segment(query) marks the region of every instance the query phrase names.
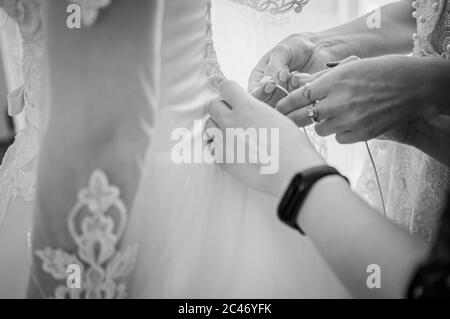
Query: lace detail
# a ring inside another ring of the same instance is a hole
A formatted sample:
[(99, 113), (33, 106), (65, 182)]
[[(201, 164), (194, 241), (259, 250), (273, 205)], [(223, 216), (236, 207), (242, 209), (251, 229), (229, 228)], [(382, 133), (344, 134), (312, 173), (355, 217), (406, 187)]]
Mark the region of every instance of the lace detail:
[[(447, 191), (450, 187), (450, 169), (415, 148), (391, 142), (381, 141), (373, 141), (372, 147), (376, 164), (379, 171), (384, 194), (387, 195), (386, 202), (388, 217), (411, 232), (419, 235), (430, 242), (435, 238), (437, 225), (444, 205)], [(414, 5), (418, 11), (414, 15), (417, 19), (418, 31), (414, 38), (414, 55), (448, 59), (450, 50), (449, 44), (450, 12), (450, 4), (444, 0), (418, 0)], [(376, 189), (376, 180), (368, 160), (363, 175), (358, 183), (357, 190), (372, 204), (380, 209), (381, 205)]]
[(273, 15), (276, 15), (286, 13), (292, 11), (299, 13), (303, 10), (303, 8), (310, 0), (230, 0), (240, 5), (249, 7), (259, 12), (267, 12)]
[(99, 15), (100, 10), (107, 7), (111, 4), (112, 0), (68, 0), (72, 3), (80, 6), (82, 12), (81, 19), (83, 26), (87, 27), (91, 27), (97, 20)]
[(4, 218), (12, 201), (19, 197), (26, 201), (33, 201), (35, 197), (36, 165), (39, 148), (39, 139), (41, 114), (37, 106), (40, 98), (41, 84), (41, 60), (43, 56), (43, 37), (40, 1), (35, 0), (0, 0), (0, 5), (10, 17), (14, 18), (19, 27), (21, 44), (23, 51), (22, 60), (19, 64), (19, 69), (24, 80), (24, 85), (8, 96), (8, 106), (11, 117), (24, 112), (26, 120), (26, 127), (17, 135), (13, 144), (8, 150), (0, 167), (0, 225)]
[(225, 77), (220, 68), (220, 65), (217, 58), (217, 54), (214, 46), (212, 26), (211, 12), (212, 6), (212, 0), (207, 0), (207, 26), (205, 39), (206, 43), (205, 53), (206, 73), (208, 77), (209, 82), (212, 88), (217, 89), (223, 81)]
[(74, 264), (80, 266), (82, 277), (82, 284), (80, 289), (71, 289), (64, 285), (59, 286), (55, 292), (55, 298), (84, 299), (113, 299), (126, 297), (126, 286), (123, 281), (129, 276), (134, 269), (137, 261), (138, 247), (134, 245), (128, 246), (122, 251), (115, 251), (124, 233), (127, 223), (127, 210), (120, 197), (120, 191), (117, 187), (110, 185), (107, 176), (103, 171), (97, 170), (91, 176), (88, 187), (79, 192), (77, 202), (69, 214), (67, 222), (69, 232), (78, 249), (77, 255), (71, 255), (62, 250), (53, 249), (48, 247), (35, 253), (42, 261), (42, 269), (56, 280), (65, 280), (67, 276), (67, 266)]

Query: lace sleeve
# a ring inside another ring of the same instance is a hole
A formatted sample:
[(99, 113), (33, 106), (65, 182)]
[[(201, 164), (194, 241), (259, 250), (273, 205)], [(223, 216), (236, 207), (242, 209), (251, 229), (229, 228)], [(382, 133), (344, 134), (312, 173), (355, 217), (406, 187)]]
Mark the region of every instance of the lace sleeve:
[(239, 5), (245, 6), (255, 10), (259, 12), (266, 12), (275, 15), (286, 13), (293, 11), (300, 13), (305, 5), (310, 1), (308, 0), (230, 0)]

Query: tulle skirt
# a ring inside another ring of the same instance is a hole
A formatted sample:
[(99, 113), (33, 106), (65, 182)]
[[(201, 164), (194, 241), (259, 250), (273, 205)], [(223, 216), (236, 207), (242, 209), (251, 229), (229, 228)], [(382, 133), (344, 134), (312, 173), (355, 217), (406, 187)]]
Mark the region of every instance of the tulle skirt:
[(129, 230), (125, 241), (138, 242), (140, 247), (140, 258), (130, 286), (130, 296), (134, 298), (344, 298), (349, 296), (346, 290), (322, 259), (309, 240), (279, 222), (276, 216), (277, 200), (254, 191), (226, 173), (220, 166), (204, 164), (174, 164), (169, 152), (152, 152), (149, 157), (135, 207), (131, 210)]

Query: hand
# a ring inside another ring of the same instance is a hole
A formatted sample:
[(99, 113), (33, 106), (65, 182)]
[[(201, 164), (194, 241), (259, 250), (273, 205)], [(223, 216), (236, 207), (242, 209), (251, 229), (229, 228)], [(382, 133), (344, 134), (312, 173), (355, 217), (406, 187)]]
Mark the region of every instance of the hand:
[[(293, 176), (298, 172), (316, 166), (321, 165), (325, 162), (317, 153), (306, 137), (293, 122), (269, 106), (251, 96), (235, 83), (230, 81), (225, 81), (220, 88), (222, 99), (213, 101), (210, 106), (211, 119), (206, 124), (206, 134), (211, 136), (214, 129), (222, 130), (224, 137), (227, 129), (240, 128), (245, 130), (252, 129), (258, 134), (258, 142), (260, 143), (262, 130), (269, 130), (266, 140), (271, 141), (267, 148), (272, 154), (272, 160), (278, 161), (278, 170), (272, 174), (261, 174), (261, 168), (268, 165), (261, 162), (240, 164), (227, 163), (222, 165), (229, 173), (250, 186), (270, 195), (281, 196)], [(225, 142), (226, 152), (237, 150), (227, 148), (239, 143), (229, 143)], [(278, 129), (279, 135), (277, 139), (272, 140), (274, 129)], [(245, 140), (247, 151), (250, 142), (247, 135)], [(258, 151), (263, 151), (260, 144)]]
[[(400, 127), (404, 126), (411, 121), (425, 115), (425, 109), (422, 102), (426, 99), (425, 89), (417, 83), (423, 83), (424, 77), (415, 67), (415, 59), (402, 56), (387, 56), (383, 57), (350, 62), (329, 71), (309, 84), (311, 91), (311, 99), (320, 101), (316, 107), (318, 111), (320, 123), (315, 128), (320, 137), (336, 134), (336, 138), (339, 143), (346, 144), (369, 140)], [(307, 99), (303, 93), (304, 88), (300, 88), (278, 103), (277, 109), (301, 126), (311, 125), (311, 121), (308, 117), (306, 107), (313, 102)]]
[[(294, 79), (291, 83), (289, 76), (289, 72), (296, 72), (310, 74), (326, 69), (326, 63), (335, 60), (331, 52), (323, 46), (318, 46), (315, 34), (295, 34), (288, 37), (282, 41), (265, 55), (258, 63), (251, 73), (249, 80), (248, 89), (258, 99), (274, 107), (278, 101), (286, 95), (274, 88), (274, 82), (291, 91), (300, 87), (302, 83)], [(270, 78), (273, 82), (269, 84), (261, 86), (261, 80), (266, 77)]]

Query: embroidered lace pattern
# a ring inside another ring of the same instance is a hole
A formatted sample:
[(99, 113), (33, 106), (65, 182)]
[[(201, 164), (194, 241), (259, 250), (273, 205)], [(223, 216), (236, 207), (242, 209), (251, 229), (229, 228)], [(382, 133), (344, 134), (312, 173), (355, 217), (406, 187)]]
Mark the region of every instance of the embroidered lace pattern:
[[(60, 249), (47, 248), (35, 252), (42, 261), (42, 269), (54, 279), (63, 282), (55, 291), (55, 298), (60, 299), (121, 299), (126, 297), (126, 286), (125, 281), (134, 269), (137, 261), (138, 247), (134, 245), (127, 246), (121, 251), (117, 249), (126, 229), (127, 221), (127, 210), (120, 197), (120, 189), (110, 184), (106, 175), (102, 170), (97, 170), (91, 175), (88, 187), (79, 191), (76, 203), (68, 215), (67, 224), (69, 233), (77, 248), (77, 254), (70, 254)], [(81, 272), (81, 284), (79, 288), (69, 288), (66, 282), (68, 275), (67, 270), (69, 265), (77, 265)]]
[(0, 224), (6, 214), (11, 201), (19, 197), (27, 201), (32, 201), (35, 195), (36, 169), (36, 164), (39, 148), (39, 139), (41, 111), (38, 104), (41, 88), (41, 61), (43, 54), (41, 7), (39, 0), (0, 0), (0, 5), (9, 17), (15, 20), (20, 28), (21, 44), (23, 48), (23, 57), (19, 64), (19, 70), (24, 80), (24, 85), (12, 93), (9, 100), (9, 113), (13, 116), (24, 112), (26, 120), (26, 127), (17, 135), (13, 144), (8, 150), (0, 167)]

